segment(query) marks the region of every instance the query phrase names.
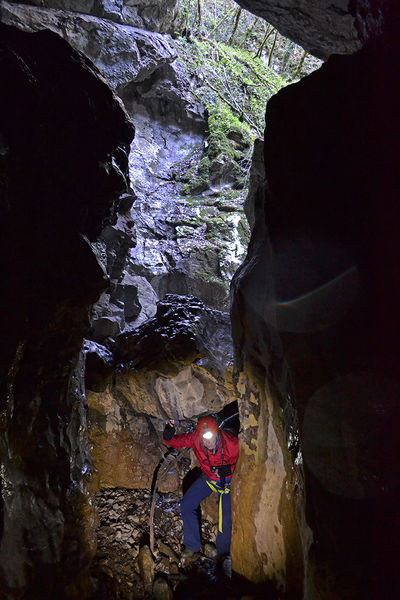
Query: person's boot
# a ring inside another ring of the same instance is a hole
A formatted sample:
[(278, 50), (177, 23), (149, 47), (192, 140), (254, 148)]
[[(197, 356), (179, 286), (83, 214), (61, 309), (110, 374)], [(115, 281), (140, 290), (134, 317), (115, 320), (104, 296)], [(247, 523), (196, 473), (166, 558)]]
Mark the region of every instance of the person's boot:
[(181, 558), (184, 559), (189, 559), (194, 557), (197, 553), (189, 549), (185, 548), (181, 553)]
[(216, 574), (217, 578), (226, 579), (232, 579), (232, 564), (230, 554), (226, 555), (219, 555), (216, 560)]
[(231, 579), (232, 577), (232, 564), (231, 557), (230, 555), (226, 555), (223, 559), (222, 564), (222, 569), (226, 578)]

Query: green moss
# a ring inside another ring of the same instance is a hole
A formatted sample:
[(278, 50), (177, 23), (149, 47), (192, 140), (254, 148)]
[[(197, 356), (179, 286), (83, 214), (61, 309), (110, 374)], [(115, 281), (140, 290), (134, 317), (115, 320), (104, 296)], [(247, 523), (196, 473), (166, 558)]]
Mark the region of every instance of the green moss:
[(243, 246), (246, 247), (248, 246), (250, 239), (250, 229), (245, 215), (243, 215), (239, 221), (237, 228), (239, 238)]
[(221, 215), (213, 217), (207, 218), (207, 228), (205, 238), (216, 243), (220, 245), (223, 240), (231, 240), (232, 236), (232, 224), (230, 220), (221, 213)]
[(197, 271), (197, 275), (204, 281), (208, 283), (213, 283), (221, 285), (223, 285), (224, 282), (214, 274), (206, 271), (203, 269), (198, 269)]
[(251, 52), (210, 39), (203, 40), (195, 39), (190, 43), (182, 38), (174, 41), (181, 64), (191, 78), (198, 78), (198, 85), (193, 88), (194, 99), (203, 103), (208, 112), (208, 137), (204, 147), (190, 148), (191, 153), (182, 163), (178, 178), (183, 182), (181, 193), (191, 197), (196, 194), (200, 194), (209, 189), (214, 175), (217, 180), (219, 171), (224, 171), (224, 162), (229, 164), (229, 171), (233, 173), (235, 190), (241, 190), (247, 187), (251, 148), (256, 137), (261, 136), (265, 126), (265, 105), (267, 100), (286, 83)]
[(198, 164), (194, 165), (183, 174), (182, 179), (185, 183), (181, 188), (181, 192), (185, 195), (191, 195), (199, 193), (208, 189), (209, 185), (210, 163), (210, 158), (204, 153)]

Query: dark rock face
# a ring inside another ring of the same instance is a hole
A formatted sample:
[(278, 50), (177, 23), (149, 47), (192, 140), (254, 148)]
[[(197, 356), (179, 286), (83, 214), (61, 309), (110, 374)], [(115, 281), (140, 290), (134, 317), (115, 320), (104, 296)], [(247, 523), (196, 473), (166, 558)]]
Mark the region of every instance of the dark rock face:
[(107, 284), (107, 279), (89, 244), (112, 217), (114, 204), (126, 189), (127, 150), (133, 134), (133, 128), (121, 106), (92, 64), (49, 30), (30, 35), (1, 24), (0, 60), (3, 83), (0, 108), (1, 267), (3, 279), (1, 323), (2, 345), (0, 357), (1, 379), (1, 503), (0, 588), (6, 594), (24, 594), (25, 598), (54, 597), (57, 592), (64, 597), (85, 597), (85, 565), (94, 545), (93, 533), (82, 525), (86, 504), (86, 478), (91, 469), (87, 442), (85, 404), (80, 350), (83, 336), (88, 329), (88, 308)]
[[(49, 29), (57, 33), (92, 60), (122, 100), (135, 126), (135, 135), (129, 158), (129, 171), (134, 194), (127, 194), (119, 206), (117, 222), (105, 228), (95, 245), (96, 254), (110, 277), (110, 286), (93, 309), (90, 339), (102, 343), (124, 331), (132, 330), (154, 315), (157, 300), (168, 293), (197, 296), (210, 306), (224, 310), (229, 309), (229, 281), (244, 257), (247, 237), (247, 224), (243, 214), (241, 192), (230, 190), (235, 166), (228, 157), (219, 156), (202, 182), (201, 190), (188, 196), (181, 193), (184, 172), (191, 172), (187, 181), (192, 179), (201, 159), (206, 136), (207, 120), (204, 106), (192, 95), (198, 82), (189, 78), (179, 61), (171, 38), (167, 35), (122, 24), (110, 10), (113, 4), (116, 12), (121, 9), (122, 2), (107, 2), (108, 11), (98, 11), (99, 3), (88, 3), (50, 0), (43, 2), (26, 3), (2, 2), (1, 21), (29, 31)], [(168, 9), (169, 3), (135, 3), (135, 7), (156, 18), (158, 6)]]
[(33, 7), (24, 3), (12, 3), (4, 1), (2, 7), (1, 20), (9, 24), (17, 26), (29, 31), (34, 31), (46, 28), (55, 32), (62, 36), (76, 49), (88, 56), (97, 66), (113, 88), (129, 84), (133, 80), (143, 81), (158, 68), (160, 63), (172, 60), (175, 53), (165, 36), (150, 31), (146, 31), (130, 26), (122, 26), (108, 19), (86, 14), (64, 10), (56, 10), (51, 7), (51, 2), (40, 3), (46, 8)]
[(45, 6), (49, 8), (80, 13), (89, 14), (115, 22), (119, 24), (131, 26), (152, 31), (164, 32), (169, 30), (174, 20), (177, 0), (59, 0), (25, 0), (25, 2), (11, 1), (15, 4), (26, 4), (32, 6), (42, 7)]
[(296, 0), (238, 0), (238, 4), (257, 15), (263, 17), (283, 34), (302, 46), (313, 55), (325, 59), (333, 53), (346, 54), (352, 53), (362, 45), (355, 24), (354, 16), (350, 9), (350, 3), (345, 0), (324, 1), (304, 0), (300, 2)]
[(398, 266), (400, 260), (398, 187), (394, 178), (400, 158), (399, 90), (392, 85), (400, 60), (399, 35), (391, 21), (385, 35), (367, 44), (364, 49), (349, 57), (332, 57), (319, 71), (278, 93), (267, 106), (266, 165), (269, 188), (255, 225), (248, 258), (234, 280), (233, 330), (240, 360), (258, 378), (264, 379), (286, 415), (289, 402), (296, 403), (304, 462), (307, 516), (314, 538), (305, 566), (307, 598), (360, 598), (392, 597), (398, 578), (394, 549), (398, 535), (399, 479), (397, 465), (400, 413), (397, 399), (400, 387), (398, 364), (400, 335), (398, 313), (400, 298)]
[(145, 323), (134, 332), (121, 335), (118, 340), (115, 352), (117, 363), (124, 364), (128, 362), (131, 368), (148, 367), (167, 360), (191, 362), (209, 354), (209, 348), (214, 349), (208, 359), (208, 363), (214, 363), (214, 368), (225, 368), (232, 357), (230, 331), (228, 315), (222, 312), (213, 310), (205, 306), (204, 303), (193, 297), (186, 297), (167, 294), (164, 299), (158, 303), (156, 315)]
[(310, 53), (323, 59), (327, 59), (331, 54), (350, 54), (356, 51), (368, 40), (382, 33), (384, 24), (395, 20), (396, 0), (354, 0), (350, 3), (346, 0), (304, 0), (300, 1), (296, 0), (238, 0), (238, 4), (269, 22), (283, 34), (300, 45)]

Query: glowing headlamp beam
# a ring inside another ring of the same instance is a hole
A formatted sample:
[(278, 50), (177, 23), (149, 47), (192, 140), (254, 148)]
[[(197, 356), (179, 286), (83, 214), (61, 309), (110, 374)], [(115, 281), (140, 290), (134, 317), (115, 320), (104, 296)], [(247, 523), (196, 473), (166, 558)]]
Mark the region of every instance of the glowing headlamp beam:
[(202, 434), (202, 437), (207, 440), (213, 439), (214, 435), (211, 431), (206, 431), (206, 432)]

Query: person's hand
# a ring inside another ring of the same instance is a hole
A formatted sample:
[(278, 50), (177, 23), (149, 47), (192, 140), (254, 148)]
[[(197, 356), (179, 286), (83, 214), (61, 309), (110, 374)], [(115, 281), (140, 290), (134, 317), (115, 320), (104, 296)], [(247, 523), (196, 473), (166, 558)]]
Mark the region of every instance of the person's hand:
[(172, 420), (167, 420), (164, 429), (163, 436), (164, 440), (168, 441), (170, 440), (174, 437), (175, 433), (174, 421)]
[(218, 467), (217, 466), (218, 473), (221, 479), (231, 475), (231, 465), (222, 465)]

